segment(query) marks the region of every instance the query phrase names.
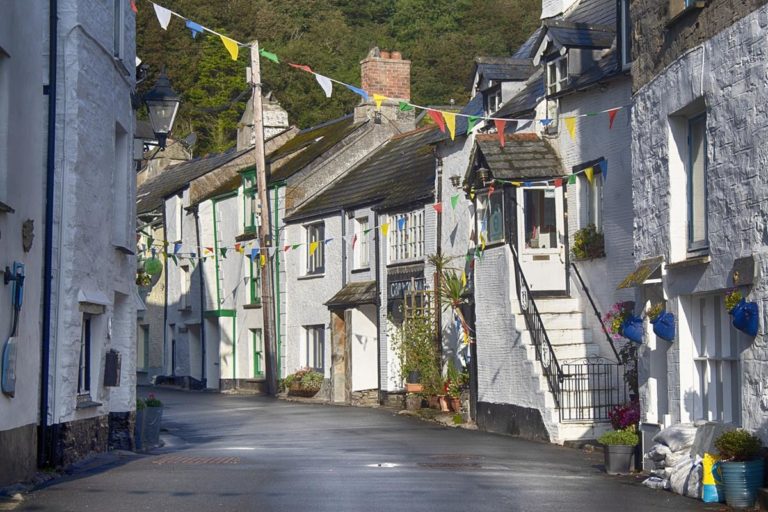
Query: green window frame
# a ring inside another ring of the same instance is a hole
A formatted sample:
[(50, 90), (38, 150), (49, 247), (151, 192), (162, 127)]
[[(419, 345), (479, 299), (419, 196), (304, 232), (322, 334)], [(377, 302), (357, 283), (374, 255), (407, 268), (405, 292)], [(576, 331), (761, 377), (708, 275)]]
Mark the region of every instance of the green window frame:
[(263, 349), (264, 351), (262, 329), (258, 328), (251, 328), (249, 330), (251, 334), (253, 353), (253, 373), (254, 377), (262, 376), (264, 375), (263, 364)]
[(243, 201), (244, 222), (243, 227), (245, 233), (256, 233), (257, 223), (257, 186), (255, 170), (250, 170), (242, 173)]
[(257, 304), (261, 304), (261, 281), (260, 283), (261, 273), (258, 261), (258, 258), (255, 262), (249, 258), (250, 271), (249, 286), (249, 304), (253, 305)]

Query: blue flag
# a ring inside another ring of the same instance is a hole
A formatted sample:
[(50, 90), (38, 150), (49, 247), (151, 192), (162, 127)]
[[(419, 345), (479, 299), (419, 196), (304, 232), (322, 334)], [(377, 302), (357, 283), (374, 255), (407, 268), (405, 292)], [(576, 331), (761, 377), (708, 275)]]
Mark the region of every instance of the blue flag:
[(200, 25), (190, 20), (186, 20), (186, 27), (191, 30), (192, 37), (195, 38), (199, 33), (203, 32), (204, 28)]
[(365, 101), (369, 101), (369, 97), (366, 91), (348, 84), (344, 84), (347, 88), (353, 92), (354, 92), (362, 97)]

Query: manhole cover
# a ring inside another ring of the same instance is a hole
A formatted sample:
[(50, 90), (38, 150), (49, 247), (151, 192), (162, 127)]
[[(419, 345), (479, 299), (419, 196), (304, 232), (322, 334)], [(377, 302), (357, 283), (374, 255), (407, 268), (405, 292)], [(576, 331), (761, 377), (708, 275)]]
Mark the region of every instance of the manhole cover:
[(164, 456), (152, 461), (153, 464), (163, 465), (168, 464), (185, 464), (190, 465), (213, 464), (238, 464), (240, 460), (239, 457), (206, 457), (184, 456)]

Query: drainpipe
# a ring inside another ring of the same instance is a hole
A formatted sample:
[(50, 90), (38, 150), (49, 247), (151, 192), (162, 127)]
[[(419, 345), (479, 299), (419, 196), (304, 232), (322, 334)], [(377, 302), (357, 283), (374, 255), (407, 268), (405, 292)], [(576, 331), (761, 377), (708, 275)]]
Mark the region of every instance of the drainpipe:
[(51, 304), (52, 272), (53, 228), (54, 194), (56, 118), (58, 17), (57, 0), (49, 0), (49, 50), (48, 87), (44, 91), (48, 96), (47, 140), (45, 225), (44, 232), (43, 304), (42, 332), (41, 347), (41, 370), (40, 415), (38, 433), (38, 466), (42, 467), (50, 463), (50, 446), (48, 432), (48, 393), (50, 369)]
[[(206, 363), (206, 344), (205, 325), (203, 313), (204, 313), (204, 295), (205, 291), (204, 280), (204, 273), (201, 268), (199, 273), (200, 293), (200, 328), (201, 350), (201, 379), (203, 388), (207, 388)], [(196, 233), (196, 242), (198, 248), (201, 244), (200, 237), (199, 214), (197, 208), (195, 208), (194, 213)]]
[[(280, 379), (281, 363), (281, 308), (280, 285), (280, 263), (279, 252), (278, 256), (274, 258), (275, 267), (274, 291), (276, 315), (275, 319), (276, 361), (275, 371), (277, 379)], [(279, 185), (275, 184), (274, 189), (274, 232), (273, 239), (277, 251), (281, 250), (278, 244), (279, 240)]]
[(374, 212), (374, 233), (375, 255), (375, 271), (376, 293), (376, 302), (377, 312), (376, 319), (377, 341), (378, 394), (379, 404), (383, 406), (384, 400), (384, 391), (382, 388), (382, 363), (381, 350), (382, 344), (381, 340), (382, 336), (381, 329), (381, 295), (380, 270), (380, 238), (378, 224), (379, 220), (378, 213)]
[[(163, 315), (163, 349), (162, 366), (163, 374), (165, 374), (167, 361), (166, 360), (167, 349), (168, 309), (168, 271), (169, 265), (167, 257), (165, 260), (164, 277), (164, 292)], [(168, 236), (165, 201), (163, 201), (162, 220), (163, 237), (167, 240)], [(171, 374), (173, 374), (174, 368), (171, 369)]]
[(342, 252), (342, 289), (347, 283), (347, 263), (346, 236), (346, 210), (342, 207), (340, 212), (341, 218), (341, 224)]

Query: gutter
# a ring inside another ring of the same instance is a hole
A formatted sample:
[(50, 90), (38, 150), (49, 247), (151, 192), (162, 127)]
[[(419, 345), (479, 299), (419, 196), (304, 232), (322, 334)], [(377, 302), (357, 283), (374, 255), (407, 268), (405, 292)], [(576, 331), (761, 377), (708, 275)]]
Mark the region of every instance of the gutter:
[(46, 160), (46, 190), (44, 241), (42, 336), (41, 341), (41, 379), (37, 461), (39, 468), (50, 464), (51, 458), (48, 430), (50, 358), (52, 272), (55, 159), (57, 77), (58, 7), (57, 0), (49, 0), (49, 38), (48, 87), (43, 90), (48, 96), (47, 141)]

